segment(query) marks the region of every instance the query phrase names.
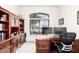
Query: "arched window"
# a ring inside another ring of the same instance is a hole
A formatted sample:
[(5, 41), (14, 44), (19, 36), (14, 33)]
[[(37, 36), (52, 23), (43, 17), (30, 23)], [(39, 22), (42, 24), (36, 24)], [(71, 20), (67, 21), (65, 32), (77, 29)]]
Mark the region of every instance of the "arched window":
[(42, 32), (42, 27), (48, 27), (49, 25), (49, 14), (43, 13), (34, 13), (30, 14), (30, 34), (41, 34)]

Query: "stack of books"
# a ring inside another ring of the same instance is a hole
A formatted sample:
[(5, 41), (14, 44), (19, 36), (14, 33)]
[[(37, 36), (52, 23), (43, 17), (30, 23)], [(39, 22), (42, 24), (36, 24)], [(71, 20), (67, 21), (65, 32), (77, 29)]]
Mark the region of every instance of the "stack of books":
[[(0, 41), (3, 41), (5, 39), (6, 35), (4, 32), (0, 32)], [(0, 31), (5, 31), (5, 24), (0, 23)], [(3, 15), (0, 16), (0, 21), (6, 21), (6, 15), (5, 14)]]
[[(1, 32), (0, 32), (0, 41), (3, 41), (5, 38), (5, 33)], [(5, 24), (0, 24), (0, 31), (5, 31)]]
[(4, 31), (5, 29), (5, 24), (0, 24), (0, 31)]
[(6, 36), (5, 33), (0, 33), (0, 41), (4, 41)]

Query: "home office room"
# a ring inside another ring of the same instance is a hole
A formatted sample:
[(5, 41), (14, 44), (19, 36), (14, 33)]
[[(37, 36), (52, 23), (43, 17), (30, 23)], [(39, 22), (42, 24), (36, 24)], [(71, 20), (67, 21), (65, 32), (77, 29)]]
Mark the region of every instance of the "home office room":
[(79, 53), (79, 5), (1, 5), (0, 8), (0, 53)]

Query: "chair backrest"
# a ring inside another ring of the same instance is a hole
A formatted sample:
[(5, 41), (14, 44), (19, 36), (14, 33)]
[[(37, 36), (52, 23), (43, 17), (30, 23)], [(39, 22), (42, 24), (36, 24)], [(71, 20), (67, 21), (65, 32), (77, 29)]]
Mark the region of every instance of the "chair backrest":
[(71, 45), (74, 40), (75, 40), (76, 34), (77, 33), (67, 32), (65, 33), (61, 33), (60, 35), (60, 39), (63, 44), (67, 45)]

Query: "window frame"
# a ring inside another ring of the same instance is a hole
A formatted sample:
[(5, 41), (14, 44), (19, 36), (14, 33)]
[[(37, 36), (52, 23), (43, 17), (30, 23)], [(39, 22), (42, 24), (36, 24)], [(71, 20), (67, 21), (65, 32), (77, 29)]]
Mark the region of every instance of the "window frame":
[[(49, 14), (43, 13), (33, 13), (31, 14), (30, 13), (30, 17), (28, 18), (30, 18), (30, 22), (34, 20), (34, 21), (39, 20), (39, 26), (40, 30), (39, 28), (39, 33), (37, 34), (42, 34), (42, 27), (44, 26), (40, 27), (40, 24), (41, 20), (44, 20), (45, 22), (45, 19), (48, 21), (48, 25), (45, 27), (49, 27), (49, 18)], [(34, 14), (41, 14), (48, 17), (48, 18), (44, 18), (38, 17), (40, 18), (35, 18), (31, 17), (32, 14), (33, 15)], [(38, 33), (31, 33), (31, 25), (30, 23), (30, 27), (29, 31), (30, 29), (30, 34), (33, 34), (34, 35)], [(44, 25), (45, 25), (45, 24), (44, 23)]]

